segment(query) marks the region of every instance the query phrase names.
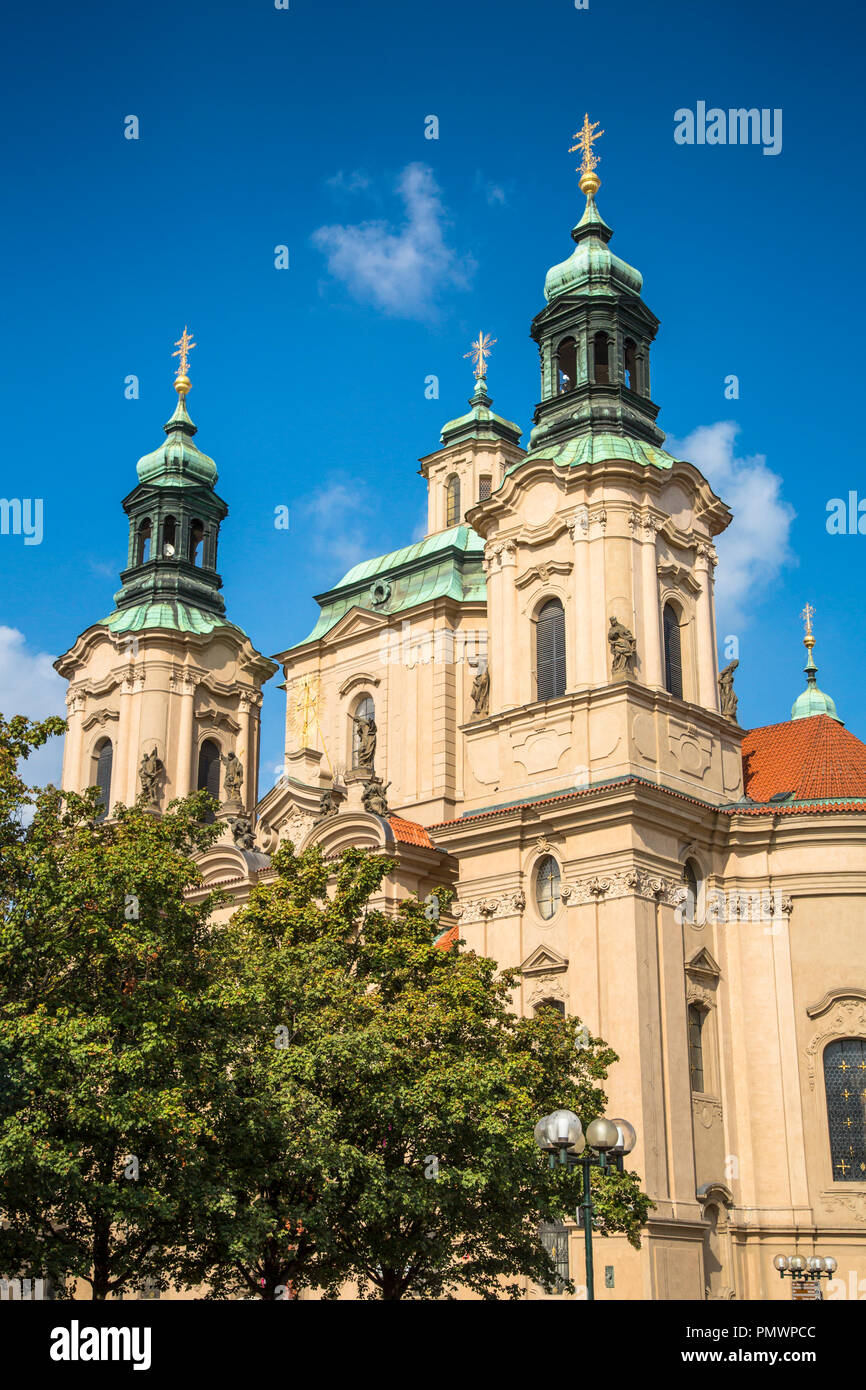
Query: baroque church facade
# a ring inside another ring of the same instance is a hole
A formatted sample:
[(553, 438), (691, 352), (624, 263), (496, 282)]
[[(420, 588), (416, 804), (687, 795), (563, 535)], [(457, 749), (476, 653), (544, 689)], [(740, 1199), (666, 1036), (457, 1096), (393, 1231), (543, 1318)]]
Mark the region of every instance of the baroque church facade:
[[(137, 463), (138, 484), (125, 499), (130, 549), (112, 614), (86, 630), (56, 665), (69, 684), (63, 787), (100, 786), (106, 809), (144, 793), (155, 810), (201, 786), (219, 800), (220, 840), (200, 859), (205, 890), (220, 884), (236, 906), (272, 874), (270, 857), (281, 839), (333, 853), (364, 845), (394, 859), (381, 905), (451, 887), (457, 896), (441, 923), (443, 949), (473, 949), (523, 971), (514, 1007), (573, 1013), (620, 1054), (607, 1082), (611, 1114), (628, 1118), (639, 1136), (629, 1161), (654, 1203), (640, 1252), (611, 1237), (595, 1254), (613, 1273), (595, 1293), (601, 1299), (777, 1299), (791, 1296), (772, 1264), (775, 1255), (833, 1255), (846, 1298), (866, 1293), (866, 750), (818, 687), (811, 620), (807, 622), (807, 684), (787, 720), (748, 732), (738, 721), (733, 664), (720, 673), (714, 602), (715, 538), (736, 521), (697, 467), (666, 452), (651, 392), (651, 353), (659, 322), (642, 299), (642, 275), (614, 253), (595, 199), (600, 180), (585, 160), (581, 187), (587, 198), (570, 257), (547, 272), (543, 307), (530, 326), (541, 361), (540, 399), (526, 449), (520, 428), (494, 412), (486, 381), (487, 339), (479, 336), (470, 411), (444, 425), (439, 448), (420, 460), (429, 499), (425, 539), (357, 565), (320, 597), (316, 626), (269, 661), (225, 615), (216, 551), (227, 508), (216, 492), (217, 466), (197, 448), (187, 407), (186, 330), (165, 443)], [(277, 784), (258, 795), (259, 717), (264, 682), (282, 669), (287, 703), (284, 771)], [(571, 1276), (582, 1282), (582, 1233), (564, 1230)]]

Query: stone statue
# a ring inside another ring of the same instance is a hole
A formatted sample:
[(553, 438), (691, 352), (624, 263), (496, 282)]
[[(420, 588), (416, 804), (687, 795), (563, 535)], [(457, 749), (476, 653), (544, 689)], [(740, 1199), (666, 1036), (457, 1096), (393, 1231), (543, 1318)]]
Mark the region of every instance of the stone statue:
[(159, 803), (158, 783), (163, 770), (163, 764), (158, 755), (155, 746), (150, 753), (143, 754), (139, 770), (139, 776), (142, 793), (147, 799), (148, 805), (155, 806)]
[(374, 763), (377, 741), (377, 727), (374, 719), (355, 716), (353, 722), (357, 730), (356, 770), (367, 773), (370, 777), (374, 776)]
[(228, 823), (236, 846), (243, 850), (256, 850), (255, 838), (252, 828), (251, 816), (245, 814), (231, 817)]
[(226, 769), (224, 781), (224, 788), (227, 801), (240, 801), (244, 776), (243, 764), (232, 750), (225, 756), (221, 755), (221, 759)]
[(733, 660), (720, 674), (718, 680), (720, 695), (721, 711), (722, 715), (736, 722), (738, 699), (734, 690), (734, 672), (738, 666), (738, 660)]
[(474, 716), (478, 717), (487, 715), (489, 711), (489, 702), (490, 680), (489, 671), (486, 664), (479, 667), (471, 688), (471, 697), (474, 703)]
[(339, 803), (335, 803), (335, 799), (332, 787), (326, 787), (321, 793), (318, 813), (313, 824), (317, 824), (338, 814), (339, 808)]
[(382, 817), (387, 817), (389, 810), (387, 803), (386, 793), (391, 784), (383, 785), (380, 778), (374, 775), (366, 784), (362, 796), (364, 808), (368, 813)]
[(613, 673), (627, 671), (631, 662), (635, 658), (637, 647), (636, 640), (631, 632), (612, 615), (608, 633), (608, 640), (613, 658), (612, 669)]

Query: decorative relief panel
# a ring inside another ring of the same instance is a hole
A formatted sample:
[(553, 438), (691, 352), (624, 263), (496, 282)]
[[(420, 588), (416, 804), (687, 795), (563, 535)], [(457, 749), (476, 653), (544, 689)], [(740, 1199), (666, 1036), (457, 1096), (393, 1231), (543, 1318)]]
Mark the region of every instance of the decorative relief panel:
[(816, 1078), (824, 1045), (831, 1040), (846, 1036), (857, 1036), (866, 1037), (866, 1003), (860, 998), (838, 998), (829, 1011), (822, 1016), (819, 1028), (806, 1049), (809, 1085), (811, 1090), (815, 1090)]
[[(630, 869), (622, 872), (595, 875), (561, 886), (561, 899), (569, 906), (633, 896), (644, 898), (675, 906), (685, 901), (686, 891), (680, 880), (669, 880), (649, 874), (641, 869)], [(501, 917), (523, 912), (526, 904), (525, 894), (521, 891), (507, 893), (496, 899), (463, 899), (452, 908), (452, 914), (467, 923), (495, 916)]]

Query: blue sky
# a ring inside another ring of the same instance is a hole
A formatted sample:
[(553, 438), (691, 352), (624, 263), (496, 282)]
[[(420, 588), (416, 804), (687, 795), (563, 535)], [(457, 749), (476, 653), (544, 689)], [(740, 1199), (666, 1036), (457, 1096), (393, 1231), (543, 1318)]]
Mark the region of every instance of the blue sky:
[[(571, 252), (570, 230), (584, 205), (568, 146), (586, 111), (603, 125), (600, 209), (614, 231), (613, 249), (644, 273), (644, 299), (662, 321), (652, 363), (660, 426), (696, 459), (737, 514), (719, 564), (720, 631), (740, 638), (740, 721), (747, 726), (783, 720), (803, 683), (802, 606), (815, 604), (819, 679), (853, 732), (866, 737), (861, 659), (866, 628), (860, 596), (866, 536), (827, 534), (827, 500), (866, 488), (858, 434), (864, 308), (859, 253), (865, 203), (860, 168), (862, 7), (852, 4), (592, 0), (580, 11), (572, 0), (325, 3), (204, 3), (69, 7), (52, 1), (6, 17), (0, 98), (8, 140), (3, 161), (4, 329), (0, 343), (4, 442), (0, 496), (44, 499), (44, 538), (38, 546), (0, 535), (0, 708), (40, 715), (63, 704), (49, 661), (111, 608), (127, 544), (121, 498), (135, 485), (135, 461), (158, 444), (173, 405), (171, 348), (185, 323), (195, 333), (190, 404), (201, 448), (216, 459), (230, 514), (222, 529), (221, 563), (229, 614), (268, 655), (306, 636), (317, 613), (311, 595), (332, 585), (353, 562), (411, 541), (426, 513), (416, 459), (436, 448), (441, 423), (463, 410), (473, 382), (463, 354), (480, 327), (498, 339), (488, 379), (497, 410), (528, 428), (538, 389), (537, 352), (528, 335), (547, 267)], [(675, 111), (706, 106), (782, 109), (782, 150), (674, 143)], [(262, 787), (282, 757), (283, 696), (266, 693)], [(290, 508), (290, 531), (273, 528), (275, 506)], [(425, 377), (439, 376), (439, 400), (425, 400)], [(289, 270), (274, 268), (275, 246), (289, 247)], [(139, 400), (124, 399), (124, 379), (139, 377)], [(139, 118), (139, 139), (124, 139), (126, 116)], [(425, 140), (426, 116), (438, 116), (439, 139)], [(728, 375), (739, 377), (739, 400), (723, 396)], [(55, 753), (42, 756), (43, 774), (56, 771)]]

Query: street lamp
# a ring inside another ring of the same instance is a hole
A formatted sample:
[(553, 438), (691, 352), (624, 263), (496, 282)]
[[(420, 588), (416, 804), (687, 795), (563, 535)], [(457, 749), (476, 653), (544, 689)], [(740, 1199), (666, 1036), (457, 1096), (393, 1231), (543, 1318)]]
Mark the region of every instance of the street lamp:
[[(778, 1255), (774, 1258), (773, 1263), (781, 1278), (790, 1277), (792, 1281), (792, 1297), (801, 1297), (822, 1299), (820, 1281), (824, 1278), (830, 1279), (837, 1269), (837, 1261), (832, 1257), (810, 1257)], [(806, 1283), (806, 1288), (796, 1289), (799, 1281)]]
[(541, 1150), (548, 1154), (550, 1167), (580, 1165), (582, 1169), (582, 1199), (579, 1206), (583, 1214), (585, 1249), (587, 1300), (594, 1300), (594, 1282), (592, 1236), (594, 1214), (591, 1192), (591, 1168), (596, 1167), (605, 1173), (615, 1169), (622, 1174), (624, 1156), (632, 1151), (636, 1142), (636, 1132), (627, 1120), (598, 1118), (590, 1122), (585, 1133), (580, 1119), (570, 1110), (557, 1110), (537, 1123), (534, 1130), (535, 1140)]

